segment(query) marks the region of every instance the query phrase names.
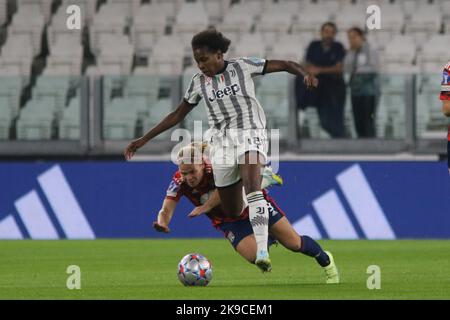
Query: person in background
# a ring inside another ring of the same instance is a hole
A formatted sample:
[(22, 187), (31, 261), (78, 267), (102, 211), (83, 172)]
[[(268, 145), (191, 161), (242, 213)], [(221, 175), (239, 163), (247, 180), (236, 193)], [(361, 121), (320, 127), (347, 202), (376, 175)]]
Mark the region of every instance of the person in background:
[(351, 99), (354, 122), (356, 131), (359, 138), (372, 138), (376, 136), (375, 123), (376, 104), (379, 93), (379, 80), (378, 76), (379, 62), (378, 52), (366, 41), (364, 31), (356, 26), (348, 30), (348, 36), (350, 47), (345, 59), (344, 67), (345, 71), (350, 75), (349, 85), (351, 92)]
[[(443, 73), (443, 79), (441, 85), (440, 99), (442, 102), (442, 113), (448, 118), (450, 118), (450, 60), (444, 68)], [(448, 164), (449, 174), (450, 172), (450, 125), (448, 126), (447, 143), (447, 152)]]
[(343, 76), (343, 64), (345, 56), (345, 50), (343, 46), (340, 42), (335, 41), (335, 37), (337, 33), (337, 28), (335, 24), (331, 22), (327, 22), (321, 26), (321, 40), (312, 41), (307, 48), (305, 60), (307, 71), (318, 78), (319, 82), (318, 88), (313, 92), (305, 90), (301, 84), (303, 79), (297, 79), (297, 104), (300, 109), (304, 109), (309, 106), (313, 106), (317, 107), (321, 127), (333, 138), (341, 138), (345, 136), (344, 123), (344, 111), (346, 92), (345, 82)]

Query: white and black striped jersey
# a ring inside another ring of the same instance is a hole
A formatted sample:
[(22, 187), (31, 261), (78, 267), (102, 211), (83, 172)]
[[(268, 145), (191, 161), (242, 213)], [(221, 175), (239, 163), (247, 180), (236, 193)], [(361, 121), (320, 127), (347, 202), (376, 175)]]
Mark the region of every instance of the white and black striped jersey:
[(266, 129), (266, 120), (264, 112), (256, 98), (253, 77), (264, 74), (267, 60), (258, 58), (248, 58), (244, 57), (235, 60), (225, 61), (226, 64), (222, 73), (218, 74), (211, 78), (200, 73), (194, 75), (183, 99), (191, 105), (197, 105), (203, 97), (208, 115), (209, 127), (220, 130), (229, 129)]

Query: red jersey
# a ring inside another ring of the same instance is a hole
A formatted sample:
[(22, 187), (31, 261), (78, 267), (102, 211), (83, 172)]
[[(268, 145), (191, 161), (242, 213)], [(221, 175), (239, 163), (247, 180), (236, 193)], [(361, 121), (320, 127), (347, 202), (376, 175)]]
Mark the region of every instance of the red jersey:
[[(445, 100), (450, 100), (450, 62), (444, 67), (443, 74), (443, 79), (441, 85), (440, 100), (444, 101)], [(450, 141), (450, 126), (449, 124), (448, 131), (448, 141)]]
[[(202, 180), (196, 188), (191, 188), (188, 184), (184, 182), (180, 171), (177, 171), (174, 175), (166, 193), (166, 199), (170, 199), (178, 202), (182, 196), (186, 196), (194, 206), (199, 206), (207, 202), (211, 194), (216, 188), (214, 181), (213, 172), (205, 170)], [(215, 227), (224, 222), (231, 222), (246, 219), (248, 218), (248, 209), (245, 209), (239, 218), (232, 217), (228, 217), (223, 211), (220, 205), (211, 210), (207, 215), (211, 220), (214, 227)]]

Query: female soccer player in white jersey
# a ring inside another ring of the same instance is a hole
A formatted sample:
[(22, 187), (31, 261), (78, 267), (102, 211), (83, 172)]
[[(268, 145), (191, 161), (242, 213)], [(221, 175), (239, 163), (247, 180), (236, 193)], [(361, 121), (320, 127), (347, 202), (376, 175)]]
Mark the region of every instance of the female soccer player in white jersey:
[[(142, 137), (130, 143), (125, 150), (125, 158), (130, 159), (138, 149), (156, 136), (181, 122), (190, 111), (203, 99), (206, 105), (209, 123), (212, 130), (211, 147), (211, 162), (213, 167), (215, 184), (218, 188), (221, 202), (224, 211), (238, 218), (248, 202), (249, 218), (257, 243), (256, 264), (262, 271), (270, 271), (272, 267), (269, 257), (267, 240), (269, 215), (267, 202), (261, 189), (261, 168), (266, 162), (268, 146), (265, 114), (255, 95), (253, 76), (285, 71), (295, 75), (303, 75), (306, 87), (317, 87), (318, 83), (317, 79), (307, 73), (299, 64), (289, 61), (254, 58), (241, 58), (228, 61), (223, 58), (231, 42), (215, 29), (208, 29), (195, 35), (191, 43), (194, 57), (201, 72), (194, 75), (182, 101), (176, 109)], [(242, 197), (242, 186), (244, 186), (247, 202)]]

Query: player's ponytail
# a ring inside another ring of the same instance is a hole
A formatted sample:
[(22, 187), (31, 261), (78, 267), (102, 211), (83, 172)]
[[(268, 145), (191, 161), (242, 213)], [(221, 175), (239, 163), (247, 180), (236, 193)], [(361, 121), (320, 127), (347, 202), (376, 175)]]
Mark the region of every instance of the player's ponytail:
[(192, 49), (206, 48), (210, 51), (215, 52), (220, 50), (223, 54), (227, 52), (232, 41), (225, 37), (222, 33), (218, 31), (214, 28), (210, 28), (208, 29), (196, 34), (192, 39), (191, 43)]

